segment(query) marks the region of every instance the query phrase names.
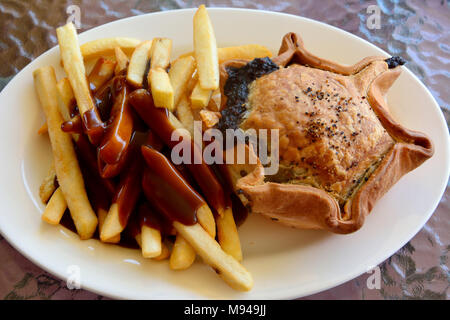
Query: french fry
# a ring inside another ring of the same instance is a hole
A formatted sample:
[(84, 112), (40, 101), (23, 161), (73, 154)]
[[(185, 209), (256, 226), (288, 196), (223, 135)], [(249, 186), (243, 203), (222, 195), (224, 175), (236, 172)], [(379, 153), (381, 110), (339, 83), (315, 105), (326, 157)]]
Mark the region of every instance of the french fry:
[(216, 235), (216, 226), (214, 217), (209, 207), (206, 204), (197, 209), (197, 213), (196, 213), (199, 224), (205, 229), (210, 236), (214, 239)]
[[(69, 81), (68, 78), (63, 78), (58, 81), (56, 86), (57, 88), (57, 95), (56, 93), (60, 113), (62, 117), (64, 122), (72, 120), (71, 115), (71, 110), (75, 103), (75, 99), (74, 94)], [(71, 135), (74, 142), (77, 142), (79, 138), (79, 134), (73, 133)]]
[[(108, 213), (109, 212), (102, 208), (99, 208), (97, 211), (98, 221), (99, 231), (101, 234), (101, 230), (102, 231), (105, 219)], [(110, 243), (116, 243), (120, 242), (120, 237), (121, 239), (120, 233), (115, 236), (110, 238), (109, 238), (107, 242)]]
[(219, 54), (219, 63), (229, 60), (234, 59), (241, 59), (252, 60), (256, 58), (271, 57), (272, 55), (271, 51), (265, 47), (261, 45), (255, 44), (246, 45), (230, 47), (221, 48), (218, 50)]
[(103, 58), (99, 58), (91, 72), (89, 74), (88, 79), (90, 87), (93, 92), (97, 91), (102, 85), (112, 78), (117, 63), (115, 61), (109, 60)]
[(39, 194), (40, 198), (43, 203), (47, 203), (50, 198), (54, 192), (56, 188), (55, 184), (56, 174), (56, 173), (53, 161), (52, 162), (51, 166), (39, 189)]
[(189, 268), (195, 260), (196, 256), (195, 250), (193, 248), (180, 234), (177, 234), (176, 239), (171, 252), (169, 263), (169, 267), (173, 270), (183, 270)]
[[(129, 102), (141, 118), (159, 137), (167, 145), (172, 148), (179, 142), (172, 141), (172, 133), (179, 128), (183, 128), (182, 124), (174, 115), (174, 114), (166, 109), (156, 108), (153, 103), (151, 95), (147, 90), (141, 89), (132, 92), (129, 96)], [(215, 176), (212, 170), (206, 163), (202, 162), (201, 164), (196, 165), (194, 170), (193, 164), (186, 164), (186, 166), (199, 186), (206, 199), (219, 214), (222, 214), (225, 207), (225, 199), (222, 187)], [(195, 157), (202, 157), (200, 148), (196, 143), (191, 143), (191, 154)], [(179, 132), (182, 136), (185, 142), (194, 141), (185, 133)], [(169, 126), (168, 130), (161, 130), (157, 123), (165, 123)]]
[(33, 74), (36, 91), (43, 109), (46, 116), (51, 144), (54, 158), (55, 169), (59, 184), (69, 209), (79, 235), (81, 239), (87, 239), (92, 237), (97, 225), (97, 218), (91, 206), (85, 190), (84, 183), (70, 135), (61, 131), (61, 125), (63, 120), (58, 108), (58, 104), (56, 96), (56, 80), (54, 71), (52, 67), (43, 67), (36, 70)]
[(214, 269), (225, 282), (233, 288), (240, 291), (249, 291), (253, 286), (253, 280), (251, 274), (234, 258), (230, 255), (224, 252), (218, 243), (198, 224), (187, 226), (175, 221), (173, 224), (178, 233), (180, 233), (183, 237), (195, 250), (198, 255), (209, 265)]
[(190, 132), (192, 138), (194, 135), (194, 117), (188, 98), (184, 95), (183, 95), (180, 100), (178, 104), (176, 109), (177, 115), (178, 120), (179, 120), (184, 128)]
[(207, 109), (214, 111), (219, 112), (221, 108), (221, 93), (220, 88), (213, 91), (209, 102), (207, 107), (209, 108)]
[(57, 97), (59, 109), (64, 121), (68, 121), (71, 120), (70, 110), (75, 103), (75, 99), (73, 91), (68, 78), (63, 78), (58, 81), (56, 86), (57, 88)]
[(141, 40), (133, 38), (119, 37), (115, 38), (107, 38), (95, 40), (85, 43), (80, 47), (81, 53), (85, 61), (86, 60), (97, 58), (103, 56), (114, 55), (114, 51), (117, 46), (128, 56), (130, 56), (134, 50), (141, 42)]
[(166, 69), (169, 65), (172, 46), (172, 40), (165, 38), (155, 38), (153, 41), (151, 51), (151, 69), (161, 68)]
[[(215, 238), (216, 232), (216, 225), (214, 220), (214, 216), (208, 206), (204, 205), (197, 210), (197, 217), (199, 222), (206, 231), (210, 234), (212, 238)], [(182, 103), (179, 104), (179, 108), (181, 105), (181, 118), (180, 115), (180, 110), (177, 110), (179, 118), (183, 119), (183, 121), (180, 120), (182, 126), (190, 132), (192, 137), (194, 132), (193, 123), (193, 117), (192, 112), (189, 107), (186, 96), (182, 98)]]
[(141, 228), (141, 242), (142, 254), (144, 258), (154, 258), (160, 256), (162, 251), (161, 233), (159, 230), (144, 224)]
[(127, 68), (129, 61), (128, 56), (124, 53), (120, 47), (115, 47), (114, 50), (116, 61), (117, 62), (114, 73), (117, 75), (121, 72)]
[[(166, 245), (164, 241), (162, 241), (161, 244), (161, 252), (159, 256), (153, 257), (153, 260), (160, 261), (168, 258), (171, 254), (171, 252), (167, 245)], [(137, 233), (134, 237), (140, 248), (141, 247), (142, 249), (142, 240), (141, 233)]]
[(48, 132), (48, 127), (46, 121), (39, 129), (37, 133), (39, 134), (37, 135), (41, 135), (44, 134)]
[[(98, 161), (96, 149), (91, 147), (89, 141), (82, 135), (75, 133), (71, 133), (73, 141), (74, 141), (79, 149), (85, 151), (80, 153), (82, 159), (89, 168), (91, 172), (96, 172), (99, 179), (101, 179), (102, 187), (106, 188), (107, 192), (113, 193), (115, 189), (115, 183), (109, 179), (101, 178), (100, 174), (98, 171)], [(71, 119), (71, 111), (75, 103), (75, 99), (69, 82), (67, 78), (62, 78), (57, 84), (57, 98), (61, 115), (62, 115), (64, 121), (76, 121), (76, 116)]]
[[(123, 231), (129, 218), (129, 217), (135, 206), (141, 191), (140, 182), (142, 168), (142, 164), (139, 160), (133, 162), (121, 179), (120, 183), (117, 187), (115, 193), (114, 198), (103, 224), (103, 227), (100, 233), (100, 240), (104, 242), (110, 242)], [(121, 222), (121, 216), (125, 217), (125, 221)]]
[(190, 96), (194, 88), (198, 81), (198, 74), (197, 70), (194, 70), (194, 72), (192, 76), (189, 80), (186, 87), (186, 92), (185, 90), (186, 95)]
[[(63, 64), (75, 96), (80, 114), (86, 127), (86, 131), (92, 144), (97, 144), (103, 133), (104, 128), (95, 106), (90, 90), (86, 75), (82, 57), (78, 42), (77, 34), (74, 26), (71, 22), (65, 25), (65, 26), (57, 28), (56, 32), (57, 34)], [(84, 118), (85, 113), (93, 111), (89, 120)]]
[(171, 253), (167, 245), (163, 242), (161, 244), (161, 254), (158, 256), (153, 258), (154, 260), (159, 261), (167, 259), (171, 254)]
[(89, 75), (93, 69), (95, 65), (99, 59), (95, 57), (90, 59), (84, 60), (85, 71), (86, 75)]
[(45, 221), (50, 224), (57, 225), (60, 221), (67, 207), (67, 204), (64, 198), (61, 188), (57, 188), (53, 194), (48, 202), (46, 207), (41, 217)]
[(172, 44), (172, 40), (165, 38), (155, 38), (153, 41), (151, 51), (151, 63), (147, 81), (152, 93), (155, 104), (158, 107), (168, 108), (170, 110), (174, 110), (175, 105), (174, 102), (174, 93), (169, 76), (165, 70), (169, 66), (170, 60), (170, 56)]
[(119, 208), (117, 203), (113, 203), (110, 208), (103, 222), (102, 227), (100, 231), (100, 240), (103, 242), (114, 243), (115, 238), (123, 231), (124, 227), (120, 222), (119, 212)]
[[(228, 60), (237, 59), (252, 60), (256, 58), (271, 57), (273, 56), (270, 50), (264, 46), (256, 44), (248, 44), (246, 45), (227, 47), (218, 48), (218, 59), (220, 64)], [(189, 52), (179, 56), (178, 59), (179, 59), (194, 55), (194, 52)]]
[(242, 253), (239, 236), (232, 212), (231, 207), (228, 207), (224, 212), (222, 216), (216, 216), (217, 230), (218, 240), (220, 245), (224, 251), (234, 257), (238, 261), (242, 261)]
[(134, 236), (136, 237), (134, 237), (140, 248), (141, 246), (142, 248), (142, 242), (141, 233), (139, 233)]
[[(170, 180), (167, 175), (176, 170), (163, 154), (147, 146), (143, 146), (141, 149), (146, 165), (146, 170), (142, 178), (142, 185), (144, 193), (149, 202), (168, 218), (187, 209), (192, 213), (196, 210), (198, 222), (202, 221), (202, 208), (206, 209), (207, 205), (197, 192), (192, 189), (188, 188), (187, 183), (181, 175), (170, 175)], [(192, 225), (186, 225), (174, 219), (173, 226), (204, 260), (208, 264), (213, 267), (220, 276), (232, 287), (236, 289), (245, 291), (250, 289), (253, 285), (253, 281), (251, 276), (248, 272), (236, 259), (224, 252), (208, 231), (199, 222)], [(184, 188), (182, 192), (185, 205), (181, 207), (174, 203), (173, 198), (161, 192), (155, 192), (155, 188), (161, 179), (166, 181), (165, 190), (170, 190), (174, 191), (181, 187)], [(189, 218), (185, 221), (192, 221)], [(205, 213), (209, 215), (210, 211)]]
[(126, 81), (123, 77), (114, 79), (114, 84), (117, 88), (114, 97), (114, 102), (110, 112), (112, 116), (109, 121), (108, 125), (108, 129), (103, 137), (102, 141), (98, 147), (98, 159), (107, 164), (114, 165), (118, 163), (127, 152), (133, 133), (133, 117), (131, 109), (127, 102), (127, 97), (129, 90), (128, 86), (126, 85)]
[(189, 57), (178, 59), (172, 63), (171, 67), (168, 74), (169, 74), (170, 81), (174, 92), (174, 105), (177, 106), (182, 96), (186, 91), (188, 83), (192, 76), (195, 69), (195, 60), (191, 55)]
[(202, 89), (216, 90), (219, 86), (219, 67), (217, 47), (214, 31), (206, 9), (204, 5), (200, 5), (194, 16), (193, 23), (194, 45), (194, 56), (196, 60), (200, 84)]
[[(197, 217), (199, 222), (206, 231), (210, 234), (212, 238), (215, 238), (216, 232), (216, 227), (213, 215), (209, 207), (206, 205), (199, 208), (197, 212)], [(194, 127), (193, 126), (193, 116), (188, 103), (186, 97), (182, 97), (182, 103), (180, 103), (178, 107), (182, 106), (180, 110), (177, 110), (179, 119), (180, 119), (181, 125), (191, 133), (191, 136), (193, 136)], [(180, 112), (181, 110), (181, 118), (180, 116)]]
[[(84, 60), (85, 71), (86, 75), (89, 75), (93, 69), (95, 65), (100, 58), (102, 58), (109, 61), (116, 62), (118, 62), (117, 61), (115, 53), (114, 51), (112, 54), (110, 54), (99, 57), (93, 56), (95, 57), (89, 58)], [(128, 60), (128, 56), (125, 55), (125, 53), (123, 54), (127, 57)], [(61, 64), (62, 66), (64, 65), (62, 64)]]
[(166, 108), (172, 111), (174, 110), (174, 92), (168, 75), (166, 71), (161, 68), (157, 68), (155, 69), (151, 69), (148, 76), (148, 82), (151, 86), (151, 90), (155, 106), (162, 108)]
[(211, 97), (212, 91), (212, 90), (207, 89), (203, 89), (200, 84), (200, 81), (198, 81), (193, 90), (190, 97), (192, 109), (199, 109), (203, 108), (207, 106)]
[(129, 62), (127, 74), (127, 81), (132, 85), (138, 88), (142, 87), (143, 81), (144, 76), (150, 56), (150, 52), (152, 44), (152, 41), (144, 41), (135, 48)]
[(199, 114), (202, 121), (205, 124), (206, 128), (211, 128), (220, 121), (220, 113), (204, 109), (205, 110), (200, 110)]
[(78, 43), (77, 34), (75, 28), (72, 23), (69, 23), (64, 26), (56, 29), (62, 60), (64, 64), (64, 68), (68, 76), (72, 88), (77, 101), (79, 110), (81, 114), (93, 108), (94, 108), (94, 103), (91, 97), (88, 83), (86, 78), (83, 60)]
[[(144, 192), (147, 197), (163, 214), (168, 215), (179, 210), (179, 207), (174, 207), (174, 203), (160, 194), (154, 194), (150, 189), (155, 189), (155, 175), (159, 179), (166, 179), (168, 184), (165, 188), (174, 192), (181, 186), (187, 186), (188, 183), (183, 176), (179, 173), (174, 165), (170, 163), (164, 155), (154, 149), (147, 146), (142, 146), (141, 151), (147, 165), (146, 167), (151, 169), (145, 171), (142, 180), (142, 184)], [(184, 206), (190, 209), (201, 226), (207, 231), (211, 238), (215, 238), (216, 232), (215, 220), (213, 215), (205, 200), (195, 191), (188, 187), (183, 195), (188, 199)], [(173, 172), (173, 178), (168, 179), (170, 172)]]

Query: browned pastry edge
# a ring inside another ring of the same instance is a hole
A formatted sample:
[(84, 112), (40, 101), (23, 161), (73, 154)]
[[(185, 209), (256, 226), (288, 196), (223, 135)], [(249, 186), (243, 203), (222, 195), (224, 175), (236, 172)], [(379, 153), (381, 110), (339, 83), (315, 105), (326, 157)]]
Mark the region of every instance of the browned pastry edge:
[(300, 64), (323, 70), (348, 76), (348, 75), (352, 75), (357, 73), (363, 69), (372, 62), (378, 60), (384, 60), (385, 58), (377, 56), (366, 57), (357, 63), (351, 66), (346, 66), (340, 65), (328, 60), (317, 57), (310, 53), (305, 49), (301, 37), (296, 34), (291, 32), (286, 34), (283, 38), (279, 51), (278, 56), (272, 59), (275, 63), (281, 66), (285, 66), (289, 64)]
[[(323, 229), (336, 233), (346, 234), (356, 231), (363, 225), (365, 218), (370, 212), (376, 203), (403, 175), (416, 168), (432, 156), (434, 151), (431, 140), (425, 134), (407, 129), (393, 120), (387, 109), (384, 96), (389, 88), (402, 72), (399, 67), (385, 71), (372, 82), (367, 93), (367, 99), (383, 126), (396, 141), (367, 180), (348, 200), (342, 213), (336, 200), (323, 190), (314, 187), (302, 185), (271, 183), (264, 183), (262, 166), (260, 163), (253, 172), (235, 181), (236, 189), (244, 195), (253, 211), (292, 227), (312, 229)], [(283, 37), (282, 44), (277, 57), (272, 60), (279, 65), (284, 66), (294, 63), (306, 65), (316, 68), (344, 75), (351, 75), (359, 72), (373, 61), (386, 59), (382, 57), (368, 57), (352, 66), (343, 66), (327, 60), (316, 57), (304, 49), (302, 39), (294, 33), (288, 33)], [(249, 62), (244, 60), (229, 60), (220, 65), (221, 74), (222, 106), (226, 106), (226, 98), (223, 94), (223, 87), (228, 76), (226, 66), (240, 67)], [(231, 164), (230, 170), (234, 170)]]

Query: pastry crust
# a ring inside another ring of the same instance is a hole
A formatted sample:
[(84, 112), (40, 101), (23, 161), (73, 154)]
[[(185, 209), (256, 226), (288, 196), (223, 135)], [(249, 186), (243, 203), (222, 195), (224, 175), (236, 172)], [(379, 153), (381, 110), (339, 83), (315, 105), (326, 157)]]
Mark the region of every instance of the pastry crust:
[[(243, 201), (251, 210), (286, 225), (297, 228), (316, 229), (324, 229), (332, 232), (345, 234), (356, 231), (363, 225), (365, 217), (369, 214), (376, 202), (405, 174), (419, 166), (433, 155), (433, 144), (425, 134), (407, 129), (395, 122), (389, 113), (384, 97), (387, 91), (400, 74), (401, 68), (388, 69), (383, 57), (368, 57), (352, 66), (343, 66), (310, 54), (304, 47), (301, 39), (296, 33), (289, 33), (284, 36), (277, 58), (271, 59), (281, 67), (308, 67), (343, 76), (353, 76), (368, 70), (373, 74), (365, 80), (367, 102), (375, 116), (370, 125), (381, 127), (386, 134), (376, 136), (377, 141), (382, 141), (379, 148), (369, 149), (362, 138), (361, 145), (354, 146), (377, 158), (372, 170), (367, 171), (367, 163), (342, 176), (342, 188), (334, 191), (323, 187), (316, 187), (305, 184), (267, 182), (264, 175), (264, 169), (260, 162), (255, 165), (227, 165), (232, 183)], [(231, 60), (221, 64), (221, 91), (228, 77), (226, 66), (241, 67), (249, 61), (239, 60)], [(352, 186), (349, 182), (357, 174), (361, 174), (362, 170), (366, 172), (362, 182)], [(226, 106), (226, 98), (223, 94), (222, 107)], [(374, 134), (376, 128), (366, 134)]]

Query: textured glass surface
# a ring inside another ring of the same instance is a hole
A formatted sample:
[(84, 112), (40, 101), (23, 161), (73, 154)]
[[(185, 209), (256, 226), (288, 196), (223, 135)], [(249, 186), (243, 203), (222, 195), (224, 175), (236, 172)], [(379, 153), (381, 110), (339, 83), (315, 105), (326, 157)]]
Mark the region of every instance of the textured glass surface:
[[(195, 7), (202, 3), (212, 7), (233, 7), (259, 9), (283, 12), (315, 19), (343, 29), (368, 40), (393, 55), (400, 55), (408, 61), (407, 67), (417, 75), (430, 90), (443, 110), (448, 124), (450, 120), (450, 33), (450, 2), (443, 0), (388, 0), (370, 1), (298, 0), (286, 1), (268, 0), (262, 1), (230, 0), (217, 1), (147, 0), (104, 0), (100, 1), (54, 0), (0, 0), (0, 90), (23, 68), (35, 58), (56, 44), (55, 28), (63, 24), (69, 15), (65, 12), (70, 5), (78, 5), (81, 10), (81, 32), (114, 20), (156, 11)], [(421, 231), (404, 247), (380, 265), (382, 281), (380, 289), (369, 289), (367, 285), (368, 273), (359, 277), (339, 286), (306, 298), (323, 299), (400, 299), (421, 298), (448, 299), (450, 278), (449, 268), (450, 232), (450, 188), (447, 189), (436, 211)], [(14, 249), (0, 235), (0, 299), (102, 299), (104, 298), (88, 291), (67, 289), (64, 282), (53, 277), (29, 261)], [(367, 20), (371, 13), (367, 12), (369, 5), (377, 5), (381, 12), (381, 29), (371, 29), (367, 27)]]

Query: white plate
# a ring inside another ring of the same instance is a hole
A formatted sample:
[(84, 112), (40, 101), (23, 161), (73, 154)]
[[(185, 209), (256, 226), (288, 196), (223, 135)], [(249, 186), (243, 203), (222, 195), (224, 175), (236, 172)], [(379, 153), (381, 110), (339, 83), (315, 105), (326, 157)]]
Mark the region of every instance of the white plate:
[[(36, 134), (44, 118), (34, 91), (32, 73), (39, 66), (54, 65), (58, 76), (63, 76), (59, 63), (59, 49), (53, 48), (32, 62), (15, 77), (0, 94), (0, 149), (2, 153), (0, 175), (0, 231), (12, 245), (33, 262), (61, 279), (67, 279), (73, 265), (80, 267), (82, 288), (110, 297), (133, 299), (268, 299), (296, 298), (330, 288), (356, 277), (382, 262), (400, 248), (420, 230), (435, 209), (443, 193), (448, 176), (450, 159), (448, 131), (441, 111), (430, 93), (407, 68), (389, 92), (388, 98), (393, 116), (406, 127), (426, 132), (435, 143), (436, 154), (418, 169), (402, 178), (377, 204), (361, 229), (354, 234), (342, 236), (319, 231), (296, 230), (277, 225), (256, 215), (251, 215), (239, 231), (244, 255), (244, 264), (253, 275), (255, 284), (249, 293), (236, 292), (223, 283), (210, 268), (198, 261), (187, 271), (172, 272), (166, 263), (142, 259), (138, 251), (103, 244), (96, 240), (80, 241), (77, 236), (60, 226), (54, 227), (41, 222), (40, 215), (44, 207), (38, 198), (38, 188), (49, 167), (51, 151), (47, 137)], [(388, 55), (371, 44), (339, 29), (301, 17), (268, 12), (236, 9), (209, 9), (219, 46), (255, 43), (265, 45), (276, 53), (284, 34), (293, 31), (301, 34), (309, 50), (325, 58), (346, 64), (352, 64), (369, 55)], [(156, 36), (170, 37), (174, 43), (174, 56), (192, 49), (192, 24), (193, 10), (179, 10), (132, 17), (98, 27), (80, 35), (80, 43), (99, 38), (125, 36), (150, 39)]]

